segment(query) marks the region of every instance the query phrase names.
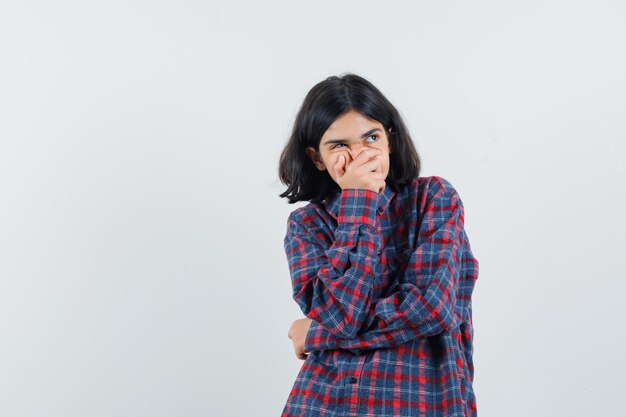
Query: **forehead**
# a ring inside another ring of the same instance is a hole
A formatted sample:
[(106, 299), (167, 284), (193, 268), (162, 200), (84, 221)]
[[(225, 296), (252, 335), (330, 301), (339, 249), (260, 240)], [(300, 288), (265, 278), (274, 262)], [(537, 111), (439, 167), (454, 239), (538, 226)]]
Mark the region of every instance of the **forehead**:
[(363, 133), (361, 130), (365, 131), (369, 128), (377, 127), (382, 128), (382, 124), (375, 120), (369, 118), (354, 110), (351, 110), (334, 120), (332, 124), (328, 128), (324, 135), (335, 132), (346, 131), (354, 131), (358, 134)]

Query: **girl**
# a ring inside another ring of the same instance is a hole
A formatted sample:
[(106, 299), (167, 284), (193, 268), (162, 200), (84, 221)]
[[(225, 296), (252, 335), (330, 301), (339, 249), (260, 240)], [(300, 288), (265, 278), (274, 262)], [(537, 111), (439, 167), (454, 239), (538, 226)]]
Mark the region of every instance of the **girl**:
[(478, 416), (473, 387), (473, 334), (471, 297), (478, 274), (478, 261), (473, 255), (464, 227), (464, 209), (459, 194), (449, 181), (439, 176), (419, 177), (420, 159), (405, 125), (396, 109), (375, 86), (360, 76), (348, 73), (339, 77), (331, 76), (314, 86), (307, 94), (296, 118), (292, 133), (280, 157), (279, 178), (289, 188), (279, 196), (287, 198), (289, 203), (308, 201), (307, 205), (294, 210), (288, 217), (284, 245), (289, 267), (294, 298), (307, 318), (294, 321), (287, 335), (294, 344), (296, 356), (304, 361), (282, 412), (282, 417), (335, 416)]

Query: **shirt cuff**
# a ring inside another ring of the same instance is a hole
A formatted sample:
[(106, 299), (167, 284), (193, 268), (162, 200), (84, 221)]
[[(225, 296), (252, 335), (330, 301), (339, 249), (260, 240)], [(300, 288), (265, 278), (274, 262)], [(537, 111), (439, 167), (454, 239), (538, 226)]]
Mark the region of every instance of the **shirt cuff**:
[(368, 189), (360, 189), (355, 188), (351, 189), (343, 189), (341, 195), (341, 203), (338, 216), (338, 223), (360, 223), (375, 226), (377, 222), (378, 193)]
[(312, 320), (310, 327), (305, 337), (304, 348), (305, 352), (333, 349), (337, 347), (334, 335), (327, 330), (320, 324), (316, 321)]

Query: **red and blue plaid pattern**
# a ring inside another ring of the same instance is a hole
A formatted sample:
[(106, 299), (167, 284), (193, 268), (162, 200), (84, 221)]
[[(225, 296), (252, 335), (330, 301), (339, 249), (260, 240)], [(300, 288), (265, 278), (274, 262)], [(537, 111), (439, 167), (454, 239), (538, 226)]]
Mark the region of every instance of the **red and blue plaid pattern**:
[(471, 297), (479, 269), (464, 228), (464, 211), (462, 201), (452, 184), (441, 176), (416, 177), (413, 182), (395, 192), (388, 186), (379, 194), (366, 189), (345, 189), (321, 204), (310, 203), (293, 211), (289, 216), (284, 244), (289, 266), (294, 298), (305, 315), (313, 320), (305, 341), (305, 350), (310, 352), (297, 376), (281, 417), (336, 416), (376, 416), (477, 417), (476, 400), (473, 389), (473, 332)]

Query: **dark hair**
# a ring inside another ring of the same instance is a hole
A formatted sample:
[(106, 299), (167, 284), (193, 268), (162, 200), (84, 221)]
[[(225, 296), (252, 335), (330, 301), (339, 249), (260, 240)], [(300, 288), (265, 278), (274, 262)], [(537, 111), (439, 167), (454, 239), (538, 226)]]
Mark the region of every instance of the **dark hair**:
[(291, 135), (281, 154), (279, 164), (279, 180), (289, 188), (278, 196), (287, 198), (290, 204), (300, 201), (310, 201), (318, 203), (341, 189), (328, 172), (319, 170), (304, 150), (310, 145), (318, 151), (321, 138), (330, 125), (338, 118), (351, 110), (357, 111), (365, 116), (382, 124), (386, 129), (392, 151), (390, 155), (389, 170), (386, 180), (386, 185), (397, 191), (400, 186), (408, 184), (420, 174), (420, 159), (409, 133), (398, 111), (371, 82), (353, 73), (345, 73), (340, 76), (331, 76), (315, 85), (307, 94), (296, 116)]

